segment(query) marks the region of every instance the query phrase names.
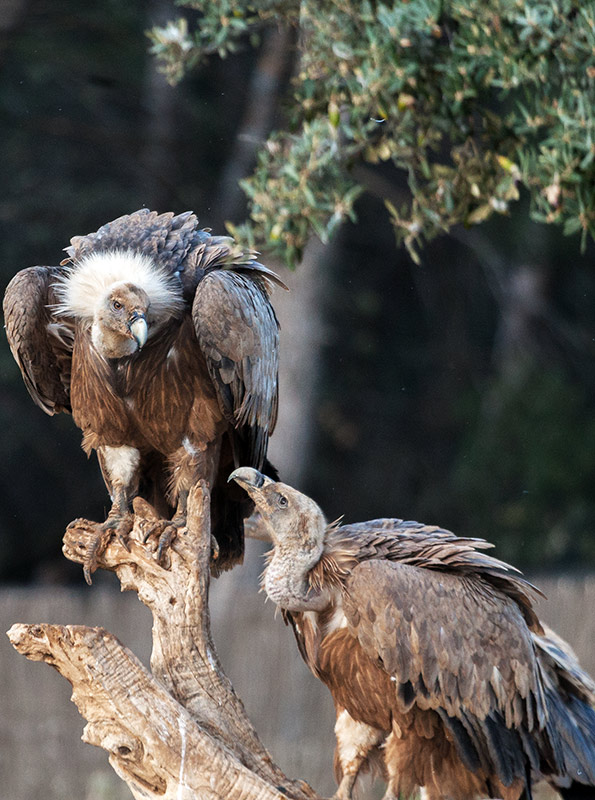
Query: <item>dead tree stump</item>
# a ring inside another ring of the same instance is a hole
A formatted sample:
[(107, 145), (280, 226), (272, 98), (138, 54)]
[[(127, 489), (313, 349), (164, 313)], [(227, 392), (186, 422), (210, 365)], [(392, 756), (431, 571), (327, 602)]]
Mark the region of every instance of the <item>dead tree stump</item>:
[[(106, 630), (81, 626), (35, 625), (14, 624), (7, 635), (15, 648), (28, 658), (52, 664), (73, 686), (72, 699), (87, 722), (82, 740), (107, 749), (111, 766), (127, 783), (136, 799), (187, 800), (191, 798), (258, 800), (289, 797), (295, 800), (316, 800), (317, 796), (305, 782), (291, 780), (275, 765), (250, 722), (243, 705), (223, 671), (211, 637), (208, 598), (211, 547), (209, 493), (203, 481), (190, 494), (187, 528), (180, 532), (169, 553), (168, 569), (161, 566), (154, 557), (154, 543), (145, 544), (145, 532), (155, 525), (157, 517), (150, 505), (138, 497), (134, 503), (134, 526), (126, 547), (115, 537), (99, 559), (99, 567), (116, 572), (123, 590), (134, 590), (153, 613), (153, 647), (149, 672), (125, 646)], [(68, 559), (82, 563), (93, 536), (87, 520), (75, 520), (66, 531), (63, 550)]]

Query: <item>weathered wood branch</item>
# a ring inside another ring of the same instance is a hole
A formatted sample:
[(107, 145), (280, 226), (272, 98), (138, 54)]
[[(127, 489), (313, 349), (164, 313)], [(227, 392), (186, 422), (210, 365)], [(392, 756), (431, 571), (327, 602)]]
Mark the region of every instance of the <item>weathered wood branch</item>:
[[(150, 532), (164, 528), (150, 505), (138, 498), (134, 503), (135, 522), (126, 545), (115, 537), (98, 559), (99, 567), (116, 572), (123, 590), (135, 590), (153, 614), (153, 647), (150, 673), (125, 646), (103, 629), (79, 626), (13, 625), (8, 635), (14, 647), (26, 657), (51, 664), (73, 685), (73, 700), (88, 722), (82, 739), (107, 749), (112, 767), (126, 781), (135, 797), (186, 798), (193, 797), (259, 799), (290, 797), (299, 800), (315, 800), (316, 795), (306, 783), (289, 780), (273, 762), (249, 720), (242, 703), (222, 669), (211, 637), (208, 598), (211, 550), (209, 494), (205, 484), (197, 484), (189, 499), (188, 527), (179, 532), (170, 550), (167, 570), (155, 560), (156, 538)], [(63, 550), (67, 558), (82, 563), (96, 533), (96, 525), (85, 520), (75, 520), (66, 531)]]
[(73, 700), (88, 722), (82, 738), (109, 751), (111, 765), (128, 784), (136, 797), (186, 798), (195, 797), (282, 798), (281, 793), (246, 767), (214, 737), (205, 732), (130, 652), (114, 637), (103, 629), (80, 626), (36, 625), (16, 624), (9, 630), (9, 638), (18, 651), (33, 660), (45, 661), (55, 667), (73, 685)]

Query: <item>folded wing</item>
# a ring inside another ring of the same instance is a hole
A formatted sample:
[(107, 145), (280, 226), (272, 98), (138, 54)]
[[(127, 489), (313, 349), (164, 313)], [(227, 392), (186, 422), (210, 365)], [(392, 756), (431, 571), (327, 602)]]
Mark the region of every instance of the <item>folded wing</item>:
[(7, 337), (13, 355), (22, 373), (25, 384), (32, 398), (38, 406), (51, 415), (64, 411), (70, 413), (70, 376), (73, 340), (72, 323), (53, 316), (49, 307), (56, 302), (53, 285), (60, 273), (59, 267), (37, 266), (22, 270), (10, 281), (5, 294), (3, 308)]

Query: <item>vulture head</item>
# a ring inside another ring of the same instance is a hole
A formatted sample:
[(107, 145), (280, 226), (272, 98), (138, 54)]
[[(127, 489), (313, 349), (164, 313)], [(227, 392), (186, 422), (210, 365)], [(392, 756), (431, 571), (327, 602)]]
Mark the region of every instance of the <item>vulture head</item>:
[(318, 591), (309, 584), (308, 573), (320, 560), (323, 554), (327, 522), (320, 508), (313, 500), (287, 485), (272, 480), (253, 468), (242, 467), (231, 473), (228, 480), (234, 480), (244, 488), (254, 502), (274, 546), (270, 562), (265, 573), (265, 588), (269, 597), (279, 606), (290, 611), (319, 611), (328, 605), (329, 599), (326, 590)]
[(148, 333), (147, 316), (150, 305), (149, 297), (142, 288), (131, 283), (117, 282), (110, 286), (106, 294), (97, 303), (92, 324), (92, 337), (95, 347), (107, 358), (118, 358), (131, 355), (143, 347), (147, 339)]
[(94, 346), (106, 358), (115, 359), (133, 355), (165, 324), (182, 313), (184, 304), (179, 276), (165, 272), (152, 258), (131, 250), (109, 250), (90, 253), (68, 267), (54, 285), (59, 302), (55, 307), (56, 313), (76, 318), (90, 327)]

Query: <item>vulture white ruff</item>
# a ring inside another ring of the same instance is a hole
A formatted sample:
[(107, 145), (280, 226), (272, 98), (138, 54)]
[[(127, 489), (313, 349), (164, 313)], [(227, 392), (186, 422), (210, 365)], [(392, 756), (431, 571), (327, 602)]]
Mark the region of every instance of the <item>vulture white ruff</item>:
[(94, 252), (82, 257), (80, 261), (64, 271), (58, 278), (54, 286), (59, 301), (54, 307), (55, 314), (87, 320), (93, 320), (96, 312), (98, 300), (103, 299), (114, 285), (130, 283), (140, 288), (147, 294), (150, 303), (147, 321), (155, 323), (160, 320), (179, 316), (183, 311), (184, 303), (179, 276), (168, 274), (149, 256), (129, 250), (117, 249), (104, 252)]

